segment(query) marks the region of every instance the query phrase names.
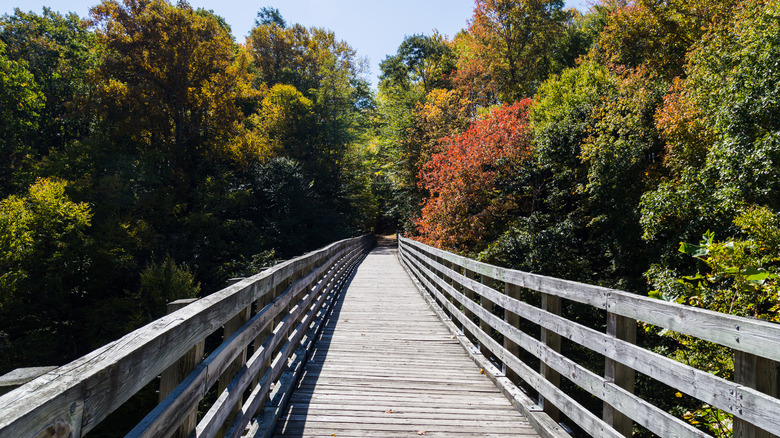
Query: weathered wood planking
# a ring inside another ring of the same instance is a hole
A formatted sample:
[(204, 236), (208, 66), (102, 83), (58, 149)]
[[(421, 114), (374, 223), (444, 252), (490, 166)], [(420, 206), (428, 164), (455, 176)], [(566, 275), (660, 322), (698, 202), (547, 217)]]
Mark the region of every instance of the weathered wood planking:
[[(562, 355), (554, 349), (518, 330), (496, 316), (467, 301), (463, 295), (453, 290), (448, 290), (456, 299), (467, 308), (477, 309), (475, 313), (483, 321), (488, 321), (491, 326), (525, 350), (535, 355), (544, 363), (593, 395), (608, 403), (622, 407), (633, 415), (639, 423), (661, 436), (694, 436), (703, 437), (707, 435), (656, 407), (638, 398), (611, 382), (593, 373)], [(532, 370), (483, 332), (478, 332), (477, 336), (481, 343), (489, 346), (495, 355), (522, 378), (533, 385), (541, 394), (561, 405), (566, 414), (593, 436), (618, 436), (611, 428), (573, 400), (554, 385)], [(413, 269), (418, 269), (422, 266), (416, 259), (411, 259)], [(425, 273), (424, 268), (419, 272)]]
[[(130, 432), (129, 437), (149, 437), (166, 436), (171, 428), (178, 423), (184, 407), (196, 406), (228, 366), (265, 327), (280, 314), (285, 315), (272, 334), (256, 350), (249, 362), (220, 396), (197, 426), (196, 436), (214, 436), (225, 420), (243, 391), (255, 377), (262, 365), (279, 345), (285, 344), (287, 329), (295, 325), (311, 301), (328, 285), (328, 281), (336, 275), (344, 275), (344, 268), (358, 258), (363, 251), (363, 245), (344, 247), (323, 264), (295, 283), (260, 311), (226, 340), (207, 358), (160, 404)], [(276, 366), (266, 372), (267, 378), (260, 382), (262, 397), (267, 391), (287, 357), (283, 355), (275, 357)], [(302, 302), (296, 304), (291, 312), (286, 312), (292, 300), (301, 291), (309, 290)], [(238, 422), (248, 423), (248, 419), (237, 418)], [(321, 275), (325, 278), (317, 282)]]
[[(513, 298), (460, 273), (460, 268), (505, 280), (507, 284), (520, 285), (547, 294), (563, 297), (604, 309), (614, 318), (634, 318), (690, 334), (708, 332), (702, 338), (722, 343), (737, 350), (756, 351), (756, 345), (764, 338), (774, 338), (759, 355), (768, 358), (776, 358), (779, 351), (770, 351), (780, 337), (780, 326), (762, 321), (736, 317), (658, 301), (628, 293), (500, 268), (471, 260), (402, 238), (402, 254), (418, 278), (441, 304), (454, 297), (466, 312), (478, 316), (481, 326), (485, 323), (538, 358), (545, 364), (622, 413), (662, 436), (697, 436), (701, 434), (686, 424), (631, 394), (629, 377), (620, 382), (608, 372), (605, 379), (572, 362), (479, 306), (450, 284), (456, 284), (494, 302), (504, 309), (603, 355), (608, 359), (641, 372), (769, 431), (780, 434), (780, 402), (770, 390), (770, 395), (692, 368), (632, 344), (629, 335), (619, 336), (601, 333)], [(475, 334), (481, 344), (490, 346), (491, 352), (509, 368), (526, 366), (482, 330)], [(573, 409), (570, 402), (562, 400), (567, 405), (569, 417), (595, 436), (603, 436), (604, 432), (596, 429), (598, 423), (584, 417), (580, 408)], [(543, 394), (548, 391), (557, 396), (561, 391), (550, 387), (533, 372), (518, 373)], [(702, 326), (678, 330), (680, 324), (698, 321)], [(454, 314), (466, 325), (477, 326), (462, 314)], [(623, 433), (630, 433), (630, 424), (622, 424)], [(746, 338), (733, 337), (734, 333), (742, 333)], [(711, 333), (720, 330), (727, 334)], [(437, 263), (437, 258), (448, 263)]]
[(399, 238), (402, 243), (426, 252), (432, 257), (439, 257), (473, 272), (483, 274), (502, 282), (507, 282), (536, 291), (591, 305), (615, 314), (642, 321), (671, 330), (780, 362), (780, 326), (766, 321), (744, 318), (641, 296), (627, 292), (551, 277), (498, 267), (473, 260), (431, 247), (409, 239)]
[(347, 291), (340, 296), (307, 365), (277, 429), (277, 436), (417, 436), (422, 431), (427, 436), (538, 436), (528, 422), (475, 366), (457, 341), (426, 304), (399, 263), (393, 248), (381, 247), (372, 252), (360, 266)]
[[(335, 260), (340, 253), (365, 245), (369, 236), (334, 243), (322, 249), (282, 263), (200, 300), (195, 303), (147, 325), (75, 361), (56, 369), (20, 388), (0, 397), (0, 437), (32, 437), (47, 428), (66, 429), (75, 438), (87, 432), (149, 382), (175, 362), (196, 344), (230, 320), (238, 313), (303, 269), (328, 259)], [(223, 346), (219, 361), (212, 363), (217, 369), (199, 366), (183, 383), (190, 395), (203, 393), (206, 380), (212, 383), (224, 371), (226, 358), (233, 360), (251, 339), (246, 340), (245, 332), (238, 332), (228, 340), (229, 348)], [(187, 410), (195, 407), (188, 397), (181, 406)], [(295, 291), (293, 287), (292, 293), (299, 293), (305, 288), (305, 282)], [(204, 372), (209, 378), (199, 380)], [(264, 322), (252, 319), (262, 327)]]

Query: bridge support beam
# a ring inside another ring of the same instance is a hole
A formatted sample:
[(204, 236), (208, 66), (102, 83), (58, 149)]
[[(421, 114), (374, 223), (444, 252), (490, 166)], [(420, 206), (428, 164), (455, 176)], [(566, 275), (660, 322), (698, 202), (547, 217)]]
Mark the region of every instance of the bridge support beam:
[[(607, 381), (611, 381), (627, 391), (633, 393), (635, 384), (635, 375), (636, 373), (634, 369), (605, 357), (605, 377)], [(608, 312), (607, 315), (607, 334), (631, 343), (636, 343), (636, 332), (637, 324), (636, 320)], [(632, 436), (633, 422), (630, 418), (611, 406), (606, 401), (603, 405), (603, 420), (624, 436), (628, 437)]]

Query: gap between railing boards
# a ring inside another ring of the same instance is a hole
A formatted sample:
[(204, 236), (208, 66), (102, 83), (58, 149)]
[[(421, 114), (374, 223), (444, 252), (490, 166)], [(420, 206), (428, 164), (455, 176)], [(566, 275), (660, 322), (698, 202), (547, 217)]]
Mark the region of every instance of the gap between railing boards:
[[(631, 436), (635, 423), (662, 437), (692, 436), (701, 437), (709, 435), (634, 394), (634, 383), (638, 372), (733, 415), (735, 436), (771, 437), (780, 434), (780, 403), (777, 384), (777, 362), (780, 358), (780, 325), (754, 319), (738, 317), (649, 298), (627, 292), (503, 268), (483, 263), (400, 237), (399, 256), (407, 269), (463, 335), (461, 339), (470, 344), (484, 358), (493, 358), (500, 366), (499, 375), (513, 386), (523, 382), (539, 392), (538, 404), (527, 401), (514, 403), (533, 419), (541, 409), (551, 420), (575, 423), (593, 437)], [(736, 383), (691, 367), (636, 345), (637, 320), (729, 347), (735, 352)], [(601, 332), (561, 316), (561, 306), (569, 302), (586, 304), (603, 312), (607, 332)], [(605, 364), (603, 375), (597, 374), (561, 353), (561, 339), (565, 339), (603, 356)], [(561, 389), (561, 376), (603, 402), (602, 415), (598, 415)], [(520, 292), (525, 290), (540, 294), (538, 307), (522, 301)], [(521, 320), (535, 325), (541, 334), (538, 339), (519, 328)], [(542, 365), (535, 370), (525, 362), (531, 356)], [(504, 392), (518, 394), (516, 387)]]

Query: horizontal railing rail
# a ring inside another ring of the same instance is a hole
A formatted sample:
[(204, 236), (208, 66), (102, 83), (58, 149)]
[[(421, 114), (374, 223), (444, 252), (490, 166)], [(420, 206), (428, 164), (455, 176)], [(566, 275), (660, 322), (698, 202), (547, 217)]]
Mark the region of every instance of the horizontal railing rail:
[[(279, 412), (296, 375), (300, 370), (320, 326), (321, 319), (357, 264), (373, 243), (372, 235), (335, 242), (324, 248), (274, 266), (192, 303), (68, 364), (55, 369), (0, 397), (0, 437), (80, 437), (88, 432), (153, 380), (161, 375), (160, 403), (126, 436), (139, 437), (195, 436), (241, 436), (251, 420), (259, 414), (266, 417)], [(204, 352), (204, 340), (215, 333), (221, 333), (225, 340), (212, 351)], [(207, 395), (216, 386), (218, 395), (198, 421), (197, 410)]]
[[(661, 437), (703, 437), (709, 435), (634, 394), (635, 376), (638, 372), (734, 416), (734, 436), (780, 436), (780, 403), (777, 385), (777, 369), (780, 358), (780, 325), (760, 320), (734, 316), (649, 298), (627, 292), (503, 268), (476, 261), (405, 238), (399, 237), (399, 252), (402, 262), (421, 286), (465, 335), (459, 336), (503, 367), (497, 373), (505, 373), (516, 384), (521, 380), (540, 393), (536, 406), (520, 406), (531, 416), (542, 410), (555, 420), (560, 412), (593, 437), (631, 436), (633, 421)], [(731, 348), (735, 355), (735, 382), (689, 366), (636, 345), (637, 321), (691, 336)], [(591, 306), (605, 313), (606, 331), (602, 332), (562, 316), (561, 299)], [(604, 357), (604, 374), (596, 373), (561, 353), (561, 337)], [(603, 413), (597, 416), (561, 388), (561, 376), (603, 402)], [(540, 294), (539, 307), (520, 299), (521, 290)], [(541, 334), (538, 338), (519, 328), (520, 318), (536, 327)], [(540, 362), (539, 370), (532, 368), (522, 358), (532, 356)]]

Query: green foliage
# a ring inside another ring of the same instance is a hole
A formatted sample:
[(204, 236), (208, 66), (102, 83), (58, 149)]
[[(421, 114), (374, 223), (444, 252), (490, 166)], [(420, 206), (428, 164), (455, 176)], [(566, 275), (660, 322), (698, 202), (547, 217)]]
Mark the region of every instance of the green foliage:
[(269, 25), (274, 24), (282, 28), (286, 28), (286, 22), (277, 8), (266, 7), (262, 7), (257, 14), (257, 18), (254, 25), (258, 26)]
[(405, 90), (416, 84), (420, 84), (426, 94), (437, 88), (451, 88), (449, 77), (455, 68), (455, 59), (452, 47), (446, 38), (435, 32), (432, 36), (418, 35), (407, 36), (399, 47), (396, 55), (388, 56), (380, 63), (382, 87), (400, 87)]
[[(734, 222), (744, 232), (744, 237), (716, 242), (714, 232), (706, 232), (699, 244), (680, 243), (679, 251), (704, 262), (706, 269), (690, 276), (678, 276), (675, 272), (657, 265), (648, 271), (647, 275), (659, 289), (651, 292), (652, 297), (735, 315), (758, 318), (776, 322), (780, 320), (780, 222), (780, 216), (765, 207), (751, 207), (739, 215)], [(670, 356), (684, 363), (727, 379), (731, 378), (734, 371), (733, 354), (729, 349), (674, 332), (665, 330), (659, 333), (673, 340), (678, 344)], [(683, 418), (717, 436), (730, 436), (731, 416), (709, 405), (701, 405), (684, 412)]]
[(530, 110), (529, 117), (535, 140), (534, 154), (539, 165), (545, 171), (551, 173), (549, 184), (545, 198), (550, 199), (550, 208), (559, 210), (585, 183), (586, 171), (580, 161), (582, 144), (588, 138), (595, 127), (593, 112), (600, 102), (603, 96), (613, 94), (617, 85), (618, 78), (610, 74), (604, 67), (592, 62), (586, 62), (576, 68), (564, 70), (560, 76), (551, 76), (539, 89), (536, 96), (536, 103)]
[(602, 8), (612, 9), (599, 36), (590, 53), (591, 58), (614, 68), (644, 68), (667, 80), (684, 74), (686, 55), (692, 46), (701, 40), (703, 36), (714, 27), (727, 20), (737, 1), (687, 0), (675, 0), (662, 2), (651, 0), (642, 0), (630, 1), (618, 0), (606, 2)]
[[(676, 84), (675, 96), (667, 101), (658, 121), (668, 140), (667, 153), (673, 174), (658, 189), (647, 193), (642, 202), (642, 222), (645, 238), (670, 252), (679, 240), (692, 241), (709, 229), (719, 235), (735, 234), (733, 219), (748, 205), (764, 205), (774, 211), (780, 209), (776, 195), (780, 178), (777, 162), (780, 152), (777, 134), (780, 127), (775, 116), (778, 103), (776, 89), (780, 77), (773, 65), (780, 60), (780, 42), (777, 38), (778, 16), (776, 3), (747, 2), (739, 9), (731, 22), (697, 44), (686, 67), (688, 78)], [(667, 262), (676, 267), (681, 261), (670, 256)]]
[(715, 242), (713, 232), (706, 232), (699, 245), (682, 242), (679, 251), (704, 261), (709, 269), (709, 273), (683, 277), (681, 295), (686, 303), (697, 306), (726, 313), (780, 321), (780, 287), (778, 269), (780, 249), (777, 238), (780, 233), (780, 217), (764, 207), (758, 207), (747, 210), (734, 221), (747, 234), (747, 239), (737, 239), (725, 242)]
[(25, 61), (16, 62), (7, 57), (5, 44), (0, 40), (0, 103), (0, 159), (3, 163), (0, 173), (0, 198), (13, 192), (17, 179), (21, 178), (20, 171), (31, 153), (30, 140), (38, 128), (40, 112), (44, 105), (45, 99), (38, 86), (33, 76), (25, 67)]
[(378, 104), (378, 114), (381, 122), (380, 137), (387, 155), (388, 164), (382, 172), (388, 206), (384, 210), (405, 230), (411, 231), (414, 227), (413, 220), (420, 215), (420, 208), (425, 191), (420, 189), (418, 177), (423, 166), (435, 152), (440, 151), (439, 140), (447, 135), (463, 131), (469, 123), (473, 109), (470, 101), (451, 89), (450, 76), (453, 72), (455, 56), (451, 43), (435, 32), (432, 36), (416, 35), (406, 38), (395, 55), (388, 56), (381, 64)]
[(81, 108), (89, 92), (89, 77), (91, 70), (97, 66), (101, 48), (94, 34), (88, 30), (87, 24), (74, 14), (63, 15), (44, 7), (41, 15), (15, 9), (14, 15), (4, 15), (0, 21), (0, 38), (6, 45), (9, 58), (26, 63), (27, 69), (31, 72), (40, 91), (44, 95), (45, 103), (40, 112), (39, 125), (36, 135), (28, 139), (36, 158), (40, 158), (49, 151), (60, 149), (71, 141), (81, 139), (89, 132), (91, 121)]
[[(228, 277), (252, 275), (263, 267), (341, 238), (367, 231), (376, 221), (372, 174), (378, 163), (364, 164), (373, 156), (360, 150), (375, 105), (354, 50), (327, 30), (285, 24), (276, 10), (265, 9), (246, 47), (235, 44), (226, 21), (211, 11), (191, 8), (186, 2), (107, 0), (92, 9), (88, 23), (73, 14), (64, 16), (45, 8), (42, 15), (20, 12), (0, 18), (0, 158), (4, 164), (0, 176), (0, 266), (0, 373), (16, 366), (63, 364), (162, 314), (167, 301), (219, 290)], [(268, 47), (284, 48), (275, 54), (262, 50)], [(268, 70), (279, 59), (280, 70)], [(276, 35), (287, 43), (279, 47)]]
[(246, 56), (236, 51), (230, 34), (213, 15), (197, 13), (184, 1), (175, 6), (163, 0), (144, 2), (107, 0), (92, 9), (93, 23), (107, 51), (99, 70), (101, 104), (111, 122), (111, 129), (126, 142), (130, 141), (133, 147), (148, 150), (157, 163), (165, 163), (180, 184), (186, 187), (188, 178), (182, 174), (193, 172), (201, 162), (208, 160), (240, 160), (262, 152), (246, 131), (245, 116), (237, 104), (256, 95), (251, 88)]
[(88, 233), (92, 216), (88, 204), (72, 202), (65, 193), (66, 182), (54, 179), (41, 179), (31, 186), (25, 196), (11, 195), (0, 202), (0, 313), (0, 326), (13, 343), (0, 349), (0, 372), (8, 371), (15, 366), (34, 364), (41, 365), (40, 361), (48, 357), (61, 358), (68, 355), (80, 336), (73, 325), (78, 319), (79, 304), (84, 302), (86, 291), (82, 279), (90, 273), (92, 243)]
[(179, 299), (199, 297), (200, 289), (200, 284), (196, 282), (192, 272), (186, 264), (179, 264), (168, 254), (162, 262), (150, 263), (140, 274), (140, 291), (133, 297), (136, 304), (134, 308), (136, 320), (140, 322), (150, 321), (165, 315), (167, 304)]
[(456, 83), (467, 92), (471, 99), (484, 105), (493, 104), (497, 101), (510, 102), (529, 97), (552, 71), (554, 52), (550, 47), (554, 47), (564, 34), (564, 23), (567, 17), (562, 8), (564, 3), (559, 0), (477, 0), (475, 6), (475, 11), (467, 33), (463, 34), (458, 41), (459, 53)]

